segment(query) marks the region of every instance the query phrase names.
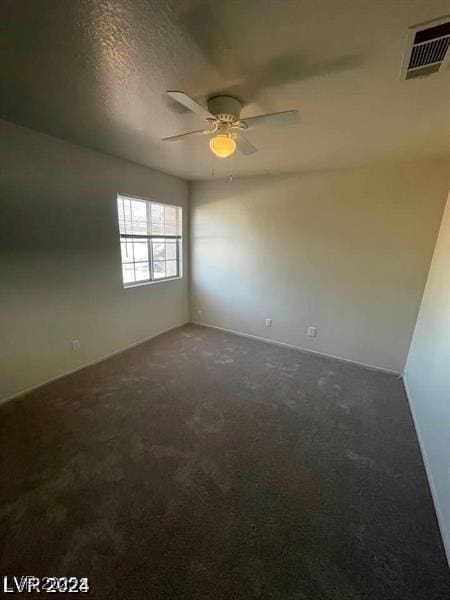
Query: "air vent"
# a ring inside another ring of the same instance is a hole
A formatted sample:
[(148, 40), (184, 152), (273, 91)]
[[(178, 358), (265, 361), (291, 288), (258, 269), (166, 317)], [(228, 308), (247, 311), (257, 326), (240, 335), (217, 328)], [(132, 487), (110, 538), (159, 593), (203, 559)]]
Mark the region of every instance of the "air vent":
[(434, 21), (414, 27), (409, 30), (406, 49), (403, 64), (401, 76), (402, 79), (409, 79), (432, 74), (444, 68), (448, 63), (450, 56), (449, 45), (450, 47), (450, 17), (444, 17)]

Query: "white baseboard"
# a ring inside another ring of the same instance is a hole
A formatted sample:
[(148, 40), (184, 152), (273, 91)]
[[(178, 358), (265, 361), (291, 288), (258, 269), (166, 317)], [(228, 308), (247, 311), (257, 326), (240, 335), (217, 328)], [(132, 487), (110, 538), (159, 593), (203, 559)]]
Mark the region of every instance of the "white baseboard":
[(409, 389), (405, 372), (402, 377), (404, 387), (415, 428), (417, 437), (423, 460), (428, 481), (434, 505), (436, 515), (448, 563), (450, 568), (450, 532), (447, 533), (444, 523), (437, 492), (432, 474), (431, 468), (416, 412), (414, 406), (410, 389)]
[(370, 364), (339, 356), (318, 351), (284, 342), (263, 337), (214, 325), (205, 322), (195, 321), (190, 321), (194, 324), (216, 329), (237, 335), (277, 345), (295, 349), (321, 356), (364, 367), (369, 369), (383, 372), (396, 375), (401, 377), (401, 372)]
[(73, 369), (71, 369), (44, 381), (6, 397), (0, 399), (0, 405), (4, 403), (24, 395), (61, 378), (103, 361), (113, 356), (121, 353), (127, 350), (144, 343), (156, 337), (186, 324), (190, 321), (187, 320), (185, 321), (165, 329), (159, 331), (149, 336), (140, 339), (126, 346), (124, 346), (112, 352), (85, 363)]

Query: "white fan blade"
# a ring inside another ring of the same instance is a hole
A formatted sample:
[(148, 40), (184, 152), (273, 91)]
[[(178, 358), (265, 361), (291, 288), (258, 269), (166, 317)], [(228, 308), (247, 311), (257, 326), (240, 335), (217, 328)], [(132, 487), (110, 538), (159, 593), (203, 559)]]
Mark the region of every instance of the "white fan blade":
[(249, 128), (256, 126), (263, 125), (272, 125), (276, 126), (281, 125), (290, 125), (295, 124), (299, 122), (299, 111), (295, 110), (289, 110), (291, 111), (286, 111), (268, 114), (254, 116), (254, 117), (240, 119), (247, 124)]
[(258, 151), (256, 147), (239, 131), (236, 132), (237, 144), (238, 148), (241, 153), (245, 155), (249, 155), (253, 154)]
[(164, 138), (163, 137), (161, 141), (175, 141), (182, 138), (193, 135), (200, 134), (206, 134), (210, 131), (206, 130), (201, 129), (203, 130), (198, 130), (189, 132), (182, 134), (177, 135)]
[(172, 98), (192, 111), (202, 116), (207, 119), (216, 118), (208, 110), (183, 92), (177, 91), (167, 91), (166, 93)]

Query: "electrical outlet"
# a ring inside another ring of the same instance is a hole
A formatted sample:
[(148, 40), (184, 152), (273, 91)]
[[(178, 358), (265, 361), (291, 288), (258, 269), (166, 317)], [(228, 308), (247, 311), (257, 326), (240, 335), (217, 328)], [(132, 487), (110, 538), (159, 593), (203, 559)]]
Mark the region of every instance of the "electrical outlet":
[(80, 349), (80, 340), (79, 340), (76, 339), (71, 341), (72, 350), (75, 351), (81, 350)]
[(272, 325), (272, 319), (268, 318), (266, 318), (265, 321), (265, 326), (267, 327), (271, 327)]
[(197, 314), (200, 318), (203, 314), (203, 310), (199, 308), (198, 310), (197, 308)]
[(307, 335), (310, 337), (316, 337), (317, 332), (317, 328), (313, 326), (308, 326), (307, 331)]

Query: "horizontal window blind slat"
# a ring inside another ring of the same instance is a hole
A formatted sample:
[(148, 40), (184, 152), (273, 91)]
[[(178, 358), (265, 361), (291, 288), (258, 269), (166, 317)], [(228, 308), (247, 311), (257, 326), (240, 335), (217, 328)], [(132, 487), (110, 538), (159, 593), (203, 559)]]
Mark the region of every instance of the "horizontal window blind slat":
[(180, 235), (167, 235), (155, 234), (151, 235), (141, 234), (122, 234), (121, 232), (120, 237), (125, 238), (133, 238), (154, 239), (162, 239), (160, 240), (169, 239), (180, 239), (183, 237)]

